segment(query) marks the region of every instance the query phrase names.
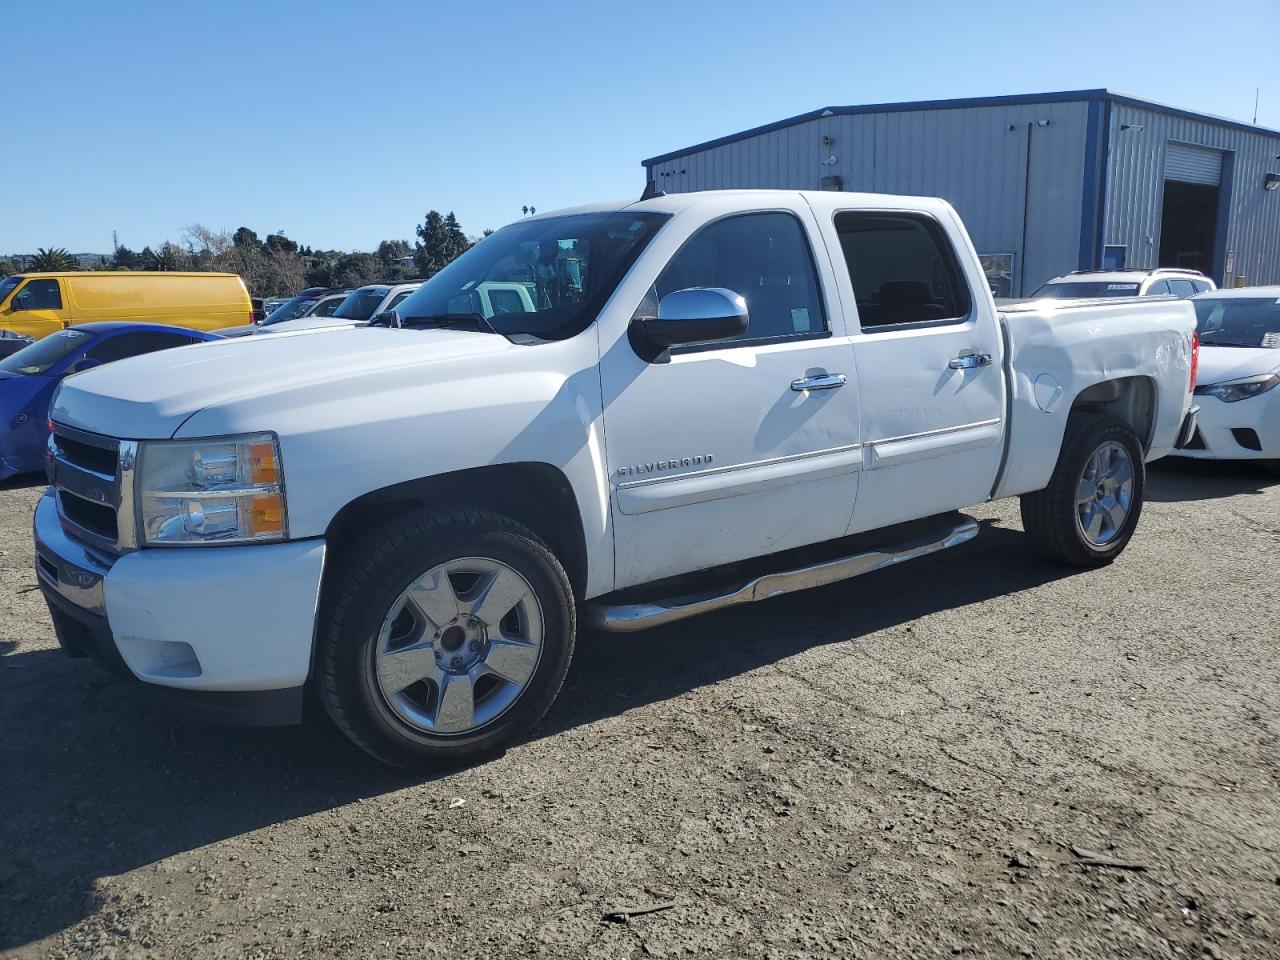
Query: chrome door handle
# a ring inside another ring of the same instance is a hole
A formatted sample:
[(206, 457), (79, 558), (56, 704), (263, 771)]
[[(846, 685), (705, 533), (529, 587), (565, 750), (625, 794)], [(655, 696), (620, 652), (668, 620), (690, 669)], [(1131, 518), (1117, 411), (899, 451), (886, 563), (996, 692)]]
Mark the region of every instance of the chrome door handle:
[(968, 369), (989, 366), (992, 361), (991, 354), (965, 353), (949, 361), (948, 365), (950, 369)]
[(791, 384), (791, 390), (797, 392), (803, 392), (815, 390), (825, 390), (836, 389), (845, 385), (847, 381), (846, 375), (841, 374), (811, 376), (793, 380)]

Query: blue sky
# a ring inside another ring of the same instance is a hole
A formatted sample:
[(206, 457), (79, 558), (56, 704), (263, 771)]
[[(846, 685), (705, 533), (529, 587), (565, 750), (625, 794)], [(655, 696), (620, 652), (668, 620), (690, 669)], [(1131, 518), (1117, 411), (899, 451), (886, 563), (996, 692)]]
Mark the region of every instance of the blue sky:
[(1263, 86), (1258, 123), (1280, 129), (1280, 75), (1275, 41), (1280, 0), (1240, 0), (1219, 8), (1188, 2), (968, 2), (648, 1), (398, 2), (80, 2), (0, 3), (7, 121), (0, 151), (5, 198), (0, 206), (0, 252), (28, 252), (41, 245), (107, 252), (113, 227), (133, 249), (179, 237), (185, 224), (277, 231), (316, 247), (370, 250), (382, 239), (410, 238), (427, 209), (454, 210), (471, 234), (517, 219), (524, 203), (543, 209), (640, 194), (645, 157), (822, 106), (1100, 87), (1248, 121), (1258, 86)]

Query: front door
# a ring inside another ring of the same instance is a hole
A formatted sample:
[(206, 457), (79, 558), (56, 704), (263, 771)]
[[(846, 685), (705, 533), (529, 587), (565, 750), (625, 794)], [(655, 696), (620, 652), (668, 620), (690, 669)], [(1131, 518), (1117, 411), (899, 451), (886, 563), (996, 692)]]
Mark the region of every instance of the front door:
[(65, 313), (59, 282), (56, 278), (35, 278), (29, 280), (16, 291), (6, 307), (4, 316), (0, 318), (0, 326), (24, 335), (40, 338), (64, 328), (63, 318)]
[(843, 254), (845, 299), (856, 303), (860, 329), (852, 342), (861, 387), (864, 470), (851, 533), (979, 504), (989, 498), (1003, 451), (1005, 393), (1000, 326), (977, 259), (970, 249), (957, 250), (948, 237), (962, 232), (958, 219), (945, 208), (929, 213), (908, 210), (838, 211), (827, 228), (834, 231), (832, 246)]
[(741, 214), (730, 203), (698, 205), (698, 222), (668, 225), (637, 269), (652, 269), (656, 278), (636, 315), (652, 315), (661, 296), (690, 287), (724, 287), (746, 299), (750, 325), (742, 339), (677, 347), (651, 363), (638, 356), (624, 335), (604, 350), (601, 366), (607, 451), (615, 535), (616, 585), (621, 587), (842, 536), (850, 520), (858, 481), (858, 391), (850, 342), (842, 322), (829, 258), (815, 255), (813, 215), (798, 197), (781, 208)]

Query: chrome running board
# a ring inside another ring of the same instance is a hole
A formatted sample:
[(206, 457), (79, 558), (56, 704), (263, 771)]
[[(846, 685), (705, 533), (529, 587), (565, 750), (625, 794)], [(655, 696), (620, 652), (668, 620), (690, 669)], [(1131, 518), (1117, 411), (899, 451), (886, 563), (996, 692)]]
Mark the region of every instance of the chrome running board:
[(951, 515), (959, 519), (945, 536), (920, 538), (897, 545), (880, 547), (812, 565), (762, 575), (728, 591), (625, 604), (589, 604), (586, 611), (586, 622), (594, 628), (611, 632), (634, 632), (737, 605), (755, 602), (852, 578), (964, 543), (975, 538), (979, 530), (979, 522), (965, 515)]

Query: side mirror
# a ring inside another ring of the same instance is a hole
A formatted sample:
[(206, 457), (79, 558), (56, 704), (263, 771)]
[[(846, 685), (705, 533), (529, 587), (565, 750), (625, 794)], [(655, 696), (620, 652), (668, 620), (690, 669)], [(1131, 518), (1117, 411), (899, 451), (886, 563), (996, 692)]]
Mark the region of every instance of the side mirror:
[(82, 357), (73, 364), (70, 373), (78, 373), (103, 365), (101, 360), (88, 357)]
[(383, 326), (395, 328), (403, 327), (402, 320), (397, 310), (391, 309), (379, 313), (370, 320), (370, 326)]
[(746, 333), (749, 325), (747, 305), (742, 296), (728, 289), (708, 287), (682, 289), (668, 294), (660, 300), (657, 318), (648, 317), (638, 320), (639, 331), (644, 341), (661, 350), (681, 344), (711, 342), (736, 338)]

